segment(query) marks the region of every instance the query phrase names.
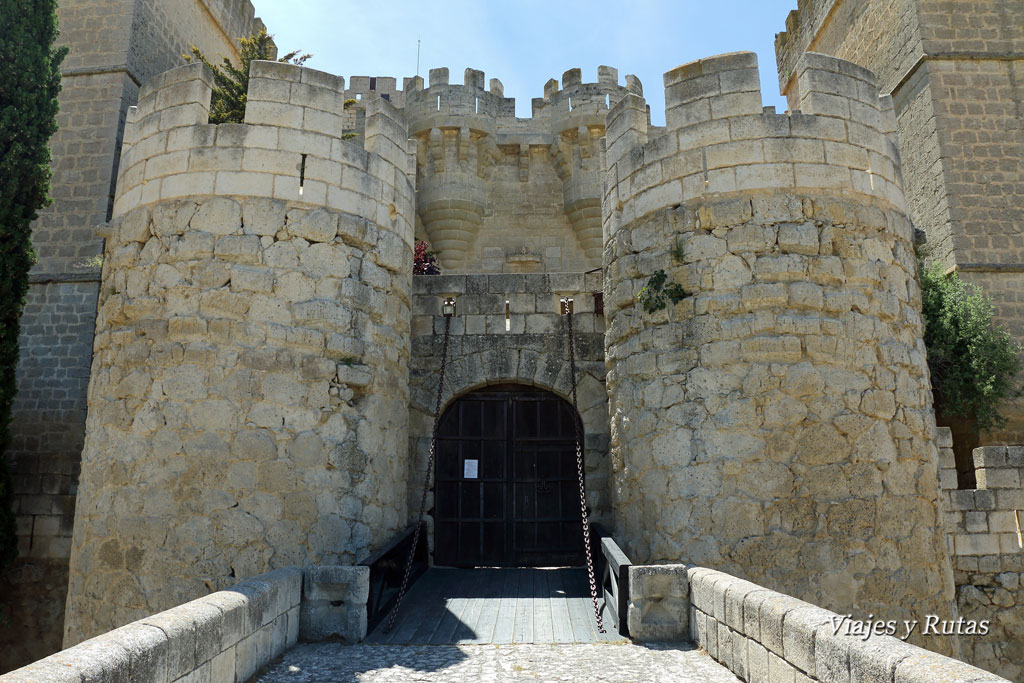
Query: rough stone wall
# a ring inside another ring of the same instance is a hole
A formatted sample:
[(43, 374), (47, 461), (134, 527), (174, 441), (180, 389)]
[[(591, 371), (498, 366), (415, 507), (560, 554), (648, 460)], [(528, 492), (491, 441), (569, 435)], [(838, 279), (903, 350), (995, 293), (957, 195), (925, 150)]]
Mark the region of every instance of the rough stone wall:
[(974, 449), (974, 461), (978, 484), (978, 489), (958, 490), (951, 435), (948, 428), (940, 428), (938, 434), (943, 513), (949, 551), (952, 558), (958, 608), (963, 619), (989, 622), (988, 634), (961, 638), (964, 657), (967, 661), (1012, 680), (1020, 680), (1024, 673), (1024, 555), (1018, 535), (1024, 523), (1024, 446), (992, 446)]
[[(687, 561), (720, 568), (837, 611), (853, 610), (891, 619), (953, 611), (953, 584), (938, 517), (937, 459), (911, 229), (900, 184), (891, 101), (878, 97), (873, 74), (850, 63), (809, 52), (796, 66), (801, 113), (778, 115), (762, 106), (754, 54), (734, 53), (687, 64), (665, 74), (667, 128), (648, 128), (643, 98), (628, 96), (609, 113), (604, 197), (608, 382), (611, 418), (611, 455), (616, 529), (636, 563)], [(682, 301), (652, 315), (643, 312), (636, 296), (658, 268), (687, 293)], [(956, 640), (934, 639), (927, 646), (949, 652)]]
[(533, 100), (533, 118), (516, 119), (514, 99), (504, 97), (501, 82), (491, 78), (489, 89), (484, 91), (484, 72), (466, 68), (463, 85), (450, 85), (448, 69), (432, 69), (427, 87), (420, 78), (405, 79), (404, 104), (410, 123), (410, 133), (417, 141), (418, 234), (432, 242), (445, 272), (507, 272), (512, 273), (579, 272), (600, 266), (600, 181), (598, 141), (603, 135), (606, 110), (630, 89), (640, 92), (639, 81), (628, 75), (626, 88), (617, 84), (617, 70), (600, 66), (597, 83), (583, 83), (579, 68), (564, 72), (560, 89), (554, 78), (546, 84), (544, 97)]
[[(429, 453), (444, 323), (440, 305), (445, 297), (457, 298), (458, 316), (452, 319), (447, 377), (442, 398), (442, 411), (458, 396), (490, 384), (509, 382), (541, 387), (571, 401), (565, 320), (559, 313), (558, 300), (565, 295), (574, 298), (578, 405), (585, 433), (584, 452), (587, 491), (592, 520), (609, 524), (611, 512), (607, 460), (608, 445), (607, 394), (604, 384), (604, 319), (601, 310), (595, 310), (595, 296), (602, 296), (601, 273), (555, 273), (547, 274), (494, 274), (419, 276), (413, 278), (412, 354), (410, 378), (410, 403), (409, 515), (417, 515)], [(510, 330), (505, 332), (505, 300), (511, 305)]]
[(79, 473), (79, 455), (84, 438), (87, 389), (98, 287), (92, 283), (33, 285), (27, 300), (21, 328), (22, 355), (19, 370), (19, 389), (14, 438), (8, 451), (14, 475), (19, 560), (0, 579), (0, 642), (10, 646), (0, 648), (0, 671), (6, 671), (59, 650), (67, 580), (67, 566), (74, 516), (74, 499)]
[(132, 18), (128, 62), (131, 72), (143, 83), (159, 73), (186, 63), (183, 56), (190, 53), (190, 45), (196, 45), (211, 62), (218, 64), (226, 57), (237, 63), (239, 52), (238, 38), (249, 36), (253, 31), (264, 27), (262, 21), (254, 16), (254, 8), (250, 0), (146, 0), (138, 3)]
[[(967, 279), (982, 286), (995, 303), (999, 322), (1006, 325), (1019, 343), (1024, 337), (1017, 292), (1024, 286), (1024, 244), (1018, 230), (1024, 215), (1024, 73), (1024, 6), (1014, 0), (981, 0), (955, 3), (942, 0), (874, 0), (865, 3), (846, 0), (811, 0), (789, 15), (786, 31), (776, 37), (780, 81), (793, 101), (794, 87), (789, 73), (802, 52), (809, 49), (853, 61), (878, 73), (882, 92), (893, 94), (910, 214), (915, 226), (926, 232), (928, 241), (923, 250), (928, 261), (959, 268)], [(1005, 408), (1011, 424), (984, 437), (986, 443), (1019, 443), (1024, 435), (1024, 403), (1017, 401)]]
[[(248, 0), (210, 1), (65, 0), (58, 8), (60, 41), (72, 49), (62, 65), (59, 129), (51, 141), (53, 157), (52, 204), (33, 225), (33, 242), (40, 259), (30, 277), (28, 304), (22, 318), (21, 358), (17, 378), (19, 393), (14, 406), (13, 443), (7, 454), (14, 469), (21, 559), (0, 582), (0, 642), (13, 647), (0, 647), (0, 671), (4, 671), (60, 648), (71, 530), (85, 424), (87, 382), (101, 273), (88, 261), (103, 249), (94, 227), (109, 220), (125, 113), (137, 98), (139, 83), (158, 71), (182, 63), (180, 46), (192, 40), (212, 54), (231, 53), (233, 49), (217, 22), (231, 35), (242, 35), (253, 22), (253, 9)], [(149, 16), (158, 13), (190, 21), (165, 21), (154, 35), (145, 34)], [(174, 45), (162, 41), (173, 35)]]
[(130, 114), (106, 256), (89, 393), (90, 405), (72, 551), (65, 633), (66, 645), (269, 569), (295, 563), (353, 563), (365, 557), (404, 525), (410, 273), (413, 201), (406, 128), (400, 113), (382, 99), (371, 102), (363, 148), (339, 138), (344, 81), (329, 74), (273, 62), (253, 63), (245, 124), (207, 124), (212, 75), (202, 64), (179, 67), (148, 81)]

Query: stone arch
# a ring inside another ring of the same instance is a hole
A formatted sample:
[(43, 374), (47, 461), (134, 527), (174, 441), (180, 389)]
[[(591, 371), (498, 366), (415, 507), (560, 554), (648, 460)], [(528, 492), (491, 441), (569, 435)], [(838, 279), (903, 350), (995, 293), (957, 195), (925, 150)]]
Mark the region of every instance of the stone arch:
[[(452, 335), (445, 381), (441, 399), (441, 414), (459, 398), (486, 386), (498, 384), (519, 384), (546, 390), (572, 404), (572, 393), (569, 366), (564, 353), (564, 333), (540, 349), (526, 337), (511, 335), (501, 337), (501, 344), (478, 344), (461, 335)], [(584, 452), (588, 500), (592, 520), (610, 524), (608, 450), (609, 428), (602, 356), (601, 363), (584, 359), (577, 366), (577, 403), (584, 430)], [(440, 364), (441, 338), (437, 335), (421, 349), (414, 345), (410, 382), (409, 463), (409, 514), (412, 521), (418, 514), (428, 459)], [(433, 492), (428, 494), (427, 511), (433, 507)], [(427, 515), (427, 522), (432, 540), (432, 519)]]

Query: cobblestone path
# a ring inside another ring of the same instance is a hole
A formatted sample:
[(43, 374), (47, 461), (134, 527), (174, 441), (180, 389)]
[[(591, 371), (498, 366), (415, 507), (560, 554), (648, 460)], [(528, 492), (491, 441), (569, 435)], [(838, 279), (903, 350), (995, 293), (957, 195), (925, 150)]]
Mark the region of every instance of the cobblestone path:
[(365, 644), (350, 646), (333, 643), (299, 644), (252, 681), (263, 683), (304, 683), (316, 681), (375, 683), (404, 681), (458, 683), (561, 681), (592, 681), (612, 683), (688, 683), (692, 682), (737, 683), (739, 679), (690, 643), (670, 645), (641, 645), (624, 643), (403, 646)]

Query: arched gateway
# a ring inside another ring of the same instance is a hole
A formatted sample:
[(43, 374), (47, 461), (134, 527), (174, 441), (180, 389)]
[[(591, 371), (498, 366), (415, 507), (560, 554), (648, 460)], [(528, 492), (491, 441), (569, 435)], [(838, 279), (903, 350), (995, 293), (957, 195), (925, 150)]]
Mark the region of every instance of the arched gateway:
[(519, 384), (500, 384), (467, 393), (450, 404), (440, 420), (437, 445), (435, 504), (435, 564), (450, 566), (553, 566), (576, 565), (583, 563), (583, 547), (579, 513), (580, 496), (575, 453), (574, 420), (580, 420), (570, 403), (548, 391)]

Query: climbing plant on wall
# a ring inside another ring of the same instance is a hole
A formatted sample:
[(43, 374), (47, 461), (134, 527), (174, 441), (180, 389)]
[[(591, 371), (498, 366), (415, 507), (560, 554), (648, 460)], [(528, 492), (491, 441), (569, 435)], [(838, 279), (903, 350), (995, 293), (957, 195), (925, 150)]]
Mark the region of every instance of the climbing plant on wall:
[(921, 269), (923, 312), (928, 363), (935, 397), (936, 412), (943, 415), (976, 419), (979, 431), (1001, 426), (1006, 421), (998, 411), (1001, 401), (1021, 394), (1015, 383), (1015, 377), (1021, 368), (1020, 347), (1014, 343), (1006, 330), (993, 323), (994, 306), (979, 288), (963, 281), (955, 272), (948, 276), (937, 265)]
[(19, 353), (19, 320), (28, 288), (28, 272), (35, 261), (30, 226), (41, 208), (48, 204), (51, 175), (49, 141), (57, 129), (58, 94), (61, 86), (59, 66), (67, 51), (66, 47), (54, 48), (57, 35), (56, 0), (3, 0), (0, 4), (0, 167), (0, 569), (9, 564), (17, 556), (11, 475), (5, 454), (10, 442), (11, 407), (16, 391), (15, 371)]
[[(240, 51), (240, 63), (237, 68), (228, 58), (224, 57), (220, 66), (211, 63), (196, 45), (190, 45), (191, 55), (184, 55), (186, 61), (198, 60), (210, 68), (214, 76), (214, 86), (211, 99), (210, 116), (210, 123), (242, 123), (244, 118), (248, 87), (250, 65), (253, 60), (272, 60), (275, 47), (272, 38), (264, 28), (255, 31), (248, 37), (239, 37)], [(284, 55), (276, 61), (301, 65), (313, 55), (300, 53), (300, 49)]]
[[(251, 62), (255, 60), (272, 60), (275, 47), (271, 36), (267, 34), (266, 29), (259, 29), (249, 36), (239, 38), (240, 50), (239, 67), (235, 66), (228, 58), (224, 57), (220, 66), (214, 64), (194, 45), (190, 45), (191, 55), (183, 55), (187, 62), (198, 60), (210, 68), (214, 76), (214, 86), (211, 98), (209, 121), (214, 124), (227, 123), (242, 123), (244, 119), (247, 97)], [(300, 54), (301, 50), (295, 50), (276, 60), (280, 62), (301, 65), (313, 55)], [(344, 108), (347, 109), (359, 103), (354, 98), (344, 101)], [(358, 133), (345, 133), (340, 136), (343, 140), (355, 137)]]
[(637, 295), (637, 299), (647, 313), (652, 313), (664, 309), (670, 301), (673, 305), (686, 297), (686, 293), (679, 283), (671, 282), (666, 284), (667, 276), (664, 270), (659, 269), (653, 273), (646, 284)]

